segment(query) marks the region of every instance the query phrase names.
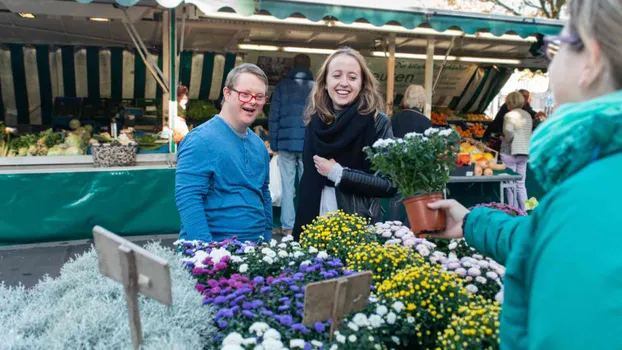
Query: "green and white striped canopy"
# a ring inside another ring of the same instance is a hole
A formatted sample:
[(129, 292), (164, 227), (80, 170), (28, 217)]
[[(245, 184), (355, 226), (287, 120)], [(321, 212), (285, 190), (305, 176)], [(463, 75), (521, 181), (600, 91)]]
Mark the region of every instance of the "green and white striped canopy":
[[(522, 37), (527, 37), (534, 34), (557, 35), (564, 25), (564, 21), (462, 12), (410, 7), (399, 4), (380, 4), (374, 0), (184, 0), (150, 0), (151, 4), (155, 1), (166, 8), (173, 8), (183, 3), (196, 5), (203, 13), (212, 13), (226, 7), (230, 8), (240, 15), (247, 16), (257, 12), (268, 13), (280, 19), (284, 19), (296, 14), (301, 15), (312, 21), (319, 21), (328, 17), (347, 24), (360, 20), (366, 21), (376, 26), (382, 26), (386, 24), (398, 24), (408, 29), (412, 29), (425, 24), (438, 31), (443, 31), (453, 28), (458, 28), (467, 34), (474, 34), (480, 31), (487, 31), (498, 36), (508, 33), (514, 33)], [(147, 0), (116, 0), (120, 5), (129, 6), (139, 4), (147, 4)], [(92, 2), (94, 0), (75, 0), (82, 3)]]

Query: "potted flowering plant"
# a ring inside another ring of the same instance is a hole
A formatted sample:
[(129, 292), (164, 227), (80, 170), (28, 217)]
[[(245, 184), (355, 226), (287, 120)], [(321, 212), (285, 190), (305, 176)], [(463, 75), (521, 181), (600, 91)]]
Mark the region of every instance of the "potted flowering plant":
[(413, 233), (419, 234), (429, 232), (435, 232), (445, 228), (445, 219), (444, 212), (427, 208), (427, 204), (442, 199), (451, 171), (456, 167), (456, 156), (460, 137), (456, 132), (450, 129), (440, 130), (442, 129), (430, 128), (423, 134), (409, 133), (402, 139), (386, 139), (376, 141), (372, 147), (366, 147), (365, 151), (373, 169), (391, 178), (402, 195)]

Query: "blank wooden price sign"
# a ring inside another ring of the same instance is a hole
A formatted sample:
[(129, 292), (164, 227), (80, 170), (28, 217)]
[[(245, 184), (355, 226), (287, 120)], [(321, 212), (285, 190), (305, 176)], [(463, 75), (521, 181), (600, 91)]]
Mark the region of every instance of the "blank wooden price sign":
[(99, 270), (103, 275), (123, 284), (128, 310), (131, 335), (134, 348), (138, 349), (142, 343), (142, 333), (138, 301), (138, 293), (170, 306), (172, 302), (171, 282), (169, 265), (166, 260), (154, 255), (137, 245), (126, 240), (99, 226), (93, 228), (94, 241), (98, 256)]
[(372, 283), (372, 273), (368, 271), (344, 277), (308, 284), (305, 288), (304, 313), (303, 324), (310, 326), (317, 322), (325, 322), (328, 318), (332, 319), (332, 323), (330, 333), (330, 340), (332, 341), (334, 333), (337, 329), (342, 317), (346, 315), (364, 310), (367, 305), (370, 292), (370, 287)]

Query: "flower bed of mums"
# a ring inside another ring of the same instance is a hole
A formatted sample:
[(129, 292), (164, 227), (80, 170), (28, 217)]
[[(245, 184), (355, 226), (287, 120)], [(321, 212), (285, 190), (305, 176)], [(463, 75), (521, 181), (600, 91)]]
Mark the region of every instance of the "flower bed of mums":
[[(177, 241), (177, 247), (187, 267), (197, 279), (196, 289), (204, 295), (204, 304), (217, 308), (213, 323), (220, 330), (218, 335), (209, 341), (208, 347), (228, 350), (243, 349), (460, 349), (495, 349), (499, 348), (498, 331), (499, 303), (493, 299), (502, 300), (502, 266), (471, 251), (463, 242), (452, 242), (441, 251), (434, 243), (416, 237), (399, 222), (389, 222), (370, 226), (363, 218), (338, 212), (316, 220), (305, 228), (299, 244), (287, 236), (281, 243), (273, 241), (258, 245), (231, 240), (221, 242)], [(366, 310), (345, 317), (333, 340), (329, 340), (330, 319), (308, 326), (302, 325), (305, 289), (307, 284), (364, 271), (373, 271), (372, 293)], [(460, 257), (457, 252), (468, 252)]]

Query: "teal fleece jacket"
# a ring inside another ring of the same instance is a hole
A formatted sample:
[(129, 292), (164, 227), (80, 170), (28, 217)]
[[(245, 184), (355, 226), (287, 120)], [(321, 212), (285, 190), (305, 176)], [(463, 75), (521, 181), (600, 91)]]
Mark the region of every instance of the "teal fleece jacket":
[(500, 329), (502, 349), (522, 349), (553, 350), (622, 349), (622, 225), (618, 220), (621, 216), (620, 211), (622, 164), (622, 153), (616, 153), (591, 163), (557, 186), (544, 198), (529, 217), (515, 217), (485, 208), (474, 209), (467, 217), (463, 231), (468, 244), (484, 254), (506, 266), (505, 286)]

